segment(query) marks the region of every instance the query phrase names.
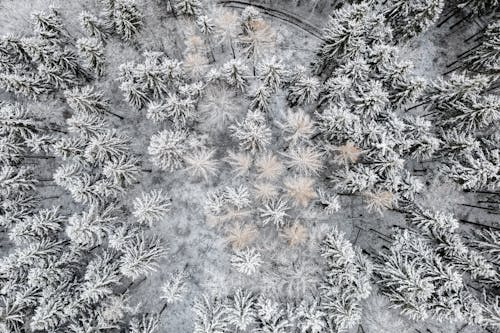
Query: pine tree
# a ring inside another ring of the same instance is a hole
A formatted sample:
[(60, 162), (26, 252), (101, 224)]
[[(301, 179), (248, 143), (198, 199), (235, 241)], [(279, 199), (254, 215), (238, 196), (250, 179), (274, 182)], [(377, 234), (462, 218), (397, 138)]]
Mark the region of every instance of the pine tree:
[(161, 243), (160, 239), (156, 237), (148, 237), (143, 233), (137, 235), (127, 243), (123, 249), (123, 255), (120, 259), (120, 270), (122, 274), (134, 280), (141, 276), (155, 271), (158, 266), (158, 260), (166, 254), (166, 248)]
[(272, 134), (266, 123), (265, 119), (261, 112), (257, 111), (255, 112), (248, 112), (245, 118), (241, 123), (239, 122), (229, 127), (232, 132), (232, 136), (239, 140), (240, 147), (253, 153), (264, 150), (270, 143)]
[(106, 100), (103, 93), (96, 91), (93, 86), (86, 86), (82, 87), (75, 87), (74, 89), (65, 91), (64, 95), (68, 104), (75, 112), (79, 113), (102, 114), (110, 112), (109, 107), (109, 101)]
[(162, 289), (162, 294), (161, 298), (166, 300), (167, 304), (173, 304), (180, 301), (185, 295), (188, 289), (186, 285), (187, 284), (187, 280), (189, 276), (185, 271), (176, 271), (175, 273), (171, 274), (169, 279), (163, 284)]
[(36, 99), (41, 95), (45, 94), (50, 92), (50, 88), (46, 84), (41, 81), (39, 77), (33, 75), (23, 74), (15, 71), (10, 74), (6, 73), (0, 74), (0, 87), (4, 89), (17, 95), (22, 95), (29, 98)]
[(96, 163), (101, 165), (108, 161), (120, 159), (123, 156), (128, 154), (130, 150), (129, 146), (131, 141), (130, 138), (113, 130), (109, 130), (90, 139), (85, 149), (84, 158), (90, 163)]
[(269, 59), (261, 62), (257, 65), (258, 72), (260, 77), (266, 87), (268, 87), (270, 92), (273, 93), (277, 91), (282, 86), (286, 79), (288, 72), (282, 62), (282, 61), (274, 57)]
[(135, 4), (132, 0), (114, 0), (113, 3), (112, 21), (115, 31), (126, 41), (130, 41), (137, 36), (142, 28), (143, 24), (143, 16)]
[(30, 241), (40, 241), (45, 238), (48, 239), (57, 239), (56, 235), (62, 228), (62, 224), (65, 219), (57, 207), (53, 207), (50, 209), (43, 209), (11, 228), (9, 232), (9, 238), (18, 245), (20, 244), (24, 244)]
[(160, 320), (158, 315), (144, 315), (140, 316), (140, 319), (137, 317), (132, 318), (129, 325), (130, 333), (153, 333), (157, 332), (159, 325)]
[(317, 99), (319, 94), (320, 84), (317, 78), (304, 76), (301, 75), (300, 77), (292, 82), (289, 88), (289, 92), (287, 98), (291, 106), (297, 105), (310, 104)]
[(67, 119), (66, 122), (68, 126), (68, 131), (77, 135), (87, 140), (93, 137), (96, 137), (105, 133), (111, 127), (107, 120), (98, 114), (76, 112), (72, 117)]
[(263, 85), (263, 86), (258, 87), (250, 104), (250, 108), (254, 110), (256, 110), (264, 112), (268, 111), (269, 107), (269, 103), (271, 96), (271, 95), (267, 87)]
[(82, 38), (77, 40), (77, 44), (80, 54), (85, 60), (88, 67), (93, 69), (98, 77), (104, 75), (104, 52), (103, 45), (101, 41), (95, 38)]
[(234, 254), (232, 255), (231, 259), (231, 263), (234, 268), (241, 273), (247, 275), (251, 275), (255, 274), (261, 265), (262, 261), (260, 253), (253, 248), (248, 248), (243, 250), (236, 250)]
[(216, 27), (213, 21), (209, 16), (205, 15), (198, 15), (196, 22), (197, 25), (200, 32), (204, 35), (210, 35), (214, 33), (215, 31), (215, 27)]
[(463, 2), (457, 4), (457, 7), (461, 8), (464, 7), (470, 8), (477, 15), (487, 15), (493, 12), (497, 9), (500, 4), (499, 0), (472, 0)]
[(176, 0), (175, 8), (177, 12), (178, 12), (183, 15), (190, 17), (196, 17), (202, 12), (202, 8), (201, 4), (199, 0)]
[(264, 204), (263, 208), (259, 208), (261, 218), (263, 218), (262, 223), (264, 226), (270, 223), (274, 225), (277, 229), (283, 228), (287, 223), (290, 216), (287, 212), (290, 208), (285, 200), (279, 199), (278, 200), (274, 200)]
[(478, 73), (494, 75), (500, 73), (500, 61), (498, 60), (500, 57), (500, 24), (494, 23), (488, 26), (481, 41), (481, 45), (465, 57), (462, 61), (469, 70)]
[(151, 156), (153, 164), (163, 170), (169, 171), (173, 171), (180, 168), (184, 165), (184, 156), (190, 149), (190, 144), (188, 140), (187, 133), (183, 131), (178, 131), (164, 130), (151, 137), (150, 144), (148, 148), (148, 152)]
[(226, 332), (229, 325), (227, 316), (228, 316), (226, 309), (223, 303), (217, 299), (211, 300), (205, 295), (196, 299), (193, 307), (193, 311), (195, 315), (194, 326), (194, 333), (222, 333)]
[(3, 165), (0, 169), (0, 195), (7, 197), (8, 196), (18, 193), (25, 193), (34, 190), (37, 182), (33, 177), (32, 170), (25, 167), (16, 167), (7, 165)]
[(256, 307), (257, 309), (257, 322), (261, 332), (268, 332), (283, 333), (288, 332), (292, 328), (292, 324), (289, 317), (287, 312), (283, 305), (269, 298), (267, 298), (262, 295), (257, 299)]
[(391, 39), (391, 31), (387, 28), (381, 15), (371, 10), (369, 2), (361, 2), (363, 3), (344, 6), (334, 11), (323, 33), (323, 40), (317, 53), (318, 60), (315, 65), (316, 72), (321, 73), (326, 70), (330, 71), (340, 64), (346, 59), (353, 59), (367, 51), (366, 47), (377, 42), (386, 43)]
[(409, 2), (401, 0), (391, 0), (387, 5), (384, 15), (392, 27), (396, 36), (400, 36), (404, 38), (412, 38), (424, 32), (437, 21), (444, 7), (444, 0), (421, 0), (414, 2)]
[(108, 178), (112, 179), (115, 184), (123, 187), (134, 184), (139, 179), (141, 171), (139, 165), (139, 159), (126, 155), (122, 155), (117, 157), (113, 157), (109, 160), (105, 162), (103, 167), (102, 174)]
[(427, 90), (424, 95), (428, 100), (432, 101), (438, 111), (443, 111), (450, 110), (456, 102), (469, 100), (473, 97), (482, 93), (488, 88), (490, 84), (489, 80), (486, 76), (478, 75), (471, 77), (468, 76), (463, 73), (457, 74), (453, 72), (448, 79), (439, 78), (435, 81), (431, 82)]
[(62, 20), (58, 12), (54, 8), (50, 8), (48, 11), (42, 12), (36, 12), (32, 14), (32, 18), (35, 25), (35, 29), (42, 37), (50, 39), (51, 38), (60, 38), (63, 34), (63, 29)]
[(321, 244), (321, 255), (326, 261), (326, 268), (325, 277), (320, 287), (322, 297), (320, 305), (321, 309), (325, 312), (328, 325), (340, 331), (351, 328), (361, 319), (361, 311), (360, 302), (369, 296), (371, 291), (370, 279), (372, 272), (371, 264), (345, 239), (343, 234), (334, 229), (327, 234)]
[(64, 161), (69, 160), (74, 158), (80, 160), (83, 156), (85, 148), (88, 142), (84, 139), (79, 137), (63, 137), (54, 143), (52, 147), (55, 156), (60, 158)]
[(87, 11), (83, 11), (80, 15), (80, 20), (82, 26), (90, 37), (96, 38), (102, 42), (109, 36), (109, 27), (106, 23), (102, 21), (97, 17)]
[(385, 109), (389, 102), (388, 95), (384, 90), (381, 83), (378, 81), (369, 81), (364, 84), (360, 85), (360, 89), (352, 96), (354, 107), (354, 112), (359, 115), (363, 118), (374, 119), (382, 114), (387, 111)]
[(98, 207), (94, 205), (91, 205), (88, 212), (84, 212), (81, 214), (76, 214), (76, 213), (69, 217), (67, 226), (65, 232), (74, 244), (83, 249), (90, 249), (97, 246), (102, 245), (106, 236), (111, 230), (116, 218), (113, 213), (113, 206), (101, 211), (100, 212)]
[(254, 323), (256, 318), (255, 301), (255, 296), (251, 292), (240, 289), (235, 292), (232, 302), (227, 306), (227, 310), (228, 322), (239, 330), (245, 331), (249, 327)]
[(233, 59), (223, 65), (221, 72), (225, 80), (228, 85), (242, 91), (243, 92), (247, 86), (248, 69), (246, 65), (239, 59)]
[(119, 269), (119, 263), (115, 259), (113, 253), (105, 251), (89, 262), (85, 269), (85, 273), (83, 278), (83, 282), (80, 286), (81, 291), (79, 298), (85, 303), (90, 305), (94, 304), (98, 304), (103, 300), (114, 294), (113, 287), (119, 284), (121, 275)]
[(484, 129), (500, 120), (500, 97), (493, 95), (487, 95), (483, 97), (473, 96), (467, 101), (458, 101), (453, 104), (453, 109), (448, 111), (447, 114), (443, 114), (442, 119), (443, 125), (457, 128), (466, 132), (473, 132)]
[(313, 147), (309, 146), (294, 146), (289, 149), (286, 154), (283, 154), (287, 159), (285, 163), (288, 168), (298, 173), (306, 176), (317, 175), (323, 167), (323, 154)]
[(170, 211), (171, 199), (166, 196), (161, 190), (153, 190), (149, 192), (143, 192), (141, 196), (135, 199), (133, 204), (134, 208), (133, 215), (136, 219), (139, 224), (147, 224), (151, 226), (153, 223), (158, 222)]
[(124, 81), (120, 86), (120, 90), (122, 90), (127, 101), (129, 103), (135, 107), (135, 108), (140, 109), (150, 101), (150, 100), (140, 84), (129, 81)]

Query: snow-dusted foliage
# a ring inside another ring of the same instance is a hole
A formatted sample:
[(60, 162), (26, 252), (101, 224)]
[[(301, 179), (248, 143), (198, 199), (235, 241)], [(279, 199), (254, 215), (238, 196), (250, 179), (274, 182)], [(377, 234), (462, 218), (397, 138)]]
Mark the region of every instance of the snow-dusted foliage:
[(137, 0), (59, 1), (1, 1), (0, 34), (0, 333), (66, 332), (202, 333), (451, 332), (493, 332), (500, 329), (498, 200), (500, 181), (499, 23), (495, 22), (498, 0), (275, 1)]
[(369, 296), (371, 291), (371, 285), (370, 281), (373, 269), (371, 262), (362, 255), (359, 248), (355, 248), (347, 241), (342, 233), (334, 229), (329, 232), (321, 244), (321, 254), (326, 262), (326, 272), (325, 277), (320, 286), (322, 296), (320, 306), (324, 314), (328, 326), (338, 331), (343, 331), (353, 327), (361, 320), (361, 301)]
[(412, 318), (421, 320), (431, 317), (441, 321), (466, 321), (487, 327), (497, 325), (490, 320), (490, 316), (495, 306), (486, 302), (492, 297), (490, 288), (482, 290), (485, 295), (477, 294), (468, 281), (480, 279), (495, 284), (499, 276), (494, 268), (491, 253), (487, 250), (495, 239), (493, 230), (478, 233), (478, 239), (472, 241), (470, 249), (457, 232), (459, 223), (451, 214), (427, 211), (415, 206), (408, 212), (408, 221), (418, 229), (398, 230), (391, 248), (381, 256), (381, 262), (377, 267), (377, 273), (382, 290), (402, 313)]
[(437, 21), (445, 5), (445, 1), (441, 0), (422, 0), (411, 2), (399, 0), (389, 0), (384, 15), (392, 27), (396, 37), (411, 38), (425, 32), (433, 24)]

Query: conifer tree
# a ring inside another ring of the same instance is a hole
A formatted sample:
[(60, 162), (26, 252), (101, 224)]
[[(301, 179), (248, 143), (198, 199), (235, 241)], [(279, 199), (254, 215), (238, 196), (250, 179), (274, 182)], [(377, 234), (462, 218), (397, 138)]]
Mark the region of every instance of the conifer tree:
[(85, 60), (88, 67), (93, 69), (98, 76), (102, 76), (104, 73), (104, 52), (102, 43), (98, 39), (92, 38), (82, 38), (77, 41), (78, 48), (81, 55)]
[(196, 17), (202, 12), (202, 8), (201, 4), (199, 0), (176, 0), (175, 8), (177, 12), (178, 12), (183, 15), (190, 17)]
[(115, 31), (126, 41), (130, 41), (137, 36), (142, 28), (143, 24), (143, 16), (137, 7), (133, 0), (113, 0), (112, 23)]
[(301, 76), (298, 79), (293, 81), (289, 88), (289, 93), (287, 98), (290, 104), (293, 106), (297, 105), (310, 104), (318, 98), (319, 92), (319, 81), (314, 77)]
[(153, 223), (158, 222), (170, 211), (171, 201), (161, 190), (153, 190), (149, 192), (143, 192), (141, 196), (136, 198), (133, 203), (134, 207), (133, 215), (136, 219), (139, 224), (144, 224), (146, 223), (151, 226)]
[(122, 274), (134, 280), (141, 276), (155, 271), (158, 266), (158, 260), (166, 254), (166, 248), (161, 243), (160, 239), (156, 237), (147, 237), (144, 233), (140, 233), (128, 242), (123, 250), (123, 255), (120, 259), (120, 270)]
[(412, 38), (424, 32), (437, 21), (444, 7), (444, 0), (421, 0), (414, 2), (410, 2), (399, 0), (392, 0), (388, 2), (384, 15), (393, 28), (394, 33), (397, 37)]
[(84, 158), (90, 163), (104, 164), (107, 161), (119, 159), (130, 151), (129, 147), (131, 140), (130, 138), (114, 130), (109, 130), (90, 139), (85, 149)]
[(48, 11), (42, 12), (36, 12), (32, 14), (32, 16), (35, 26), (36, 31), (43, 37), (48, 39), (53, 38), (60, 38), (63, 34), (63, 29), (62, 20), (58, 12), (54, 8), (50, 8)]
[(103, 42), (105, 41), (109, 34), (109, 26), (104, 22), (97, 17), (87, 11), (83, 11), (80, 15), (80, 21), (82, 26), (90, 37), (95, 38)]
[(481, 40), (481, 45), (465, 57), (461, 62), (463, 62), (468, 70), (478, 73), (493, 75), (497, 75), (500, 71), (500, 23), (494, 23), (488, 26)]
[(359, 322), (361, 315), (361, 309), (360, 302), (369, 296), (371, 291), (371, 286), (370, 282), (372, 271), (372, 264), (360, 254), (358, 249), (354, 249), (341, 232), (334, 229), (327, 234), (321, 244), (321, 255), (326, 261), (326, 268), (325, 277), (320, 286), (321, 296), (321, 300), (320, 307), (325, 314), (328, 326), (340, 331), (351, 328)]
[(254, 112), (248, 112), (244, 120), (240, 123), (238, 122), (230, 127), (233, 133), (232, 136), (239, 140), (240, 147), (253, 153), (264, 150), (269, 145), (271, 138), (271, 130), (267, 127), (265, 119), (261, 112), (258, 111)]
[(248, 69), (246, 65), (239, 59), (234, 59), (224, 64), (221, 70), (223, 76), (228, 85), (244, 92), (247, 85)]
[(227, 316), (228, 316), (225, 306), (220, 300), (210, 300), (207, 296), (203, 295), (202, 297), (196, 299), (193, 307), (193, 311), (195, 315), (194, 326), (194, 333), (222, 333), (226, 331), (229, 325)]
[(109, 102), (105, 98), (102, 92), (97, 92), (93, 86), (86, 86), (82, 87), (76, 87), (71, 90), (68, 90), (64, 92), (65, 97), (68, 104), (75, 112), (95, 114), (101, 114), (109, 112)]
[(163, 170), (172, 171), (181, 168), (184, 164), (184, 154), (190, 150), (190, 143), (186, 132), (182, 131), (163, 130), (151, 137), (150, 144), (148, 148), (148, 152), (151, 156), (153, 164)]
[(227, 314), (229, 323), (234, 326), (239, 330), (243, 330), (244, 331), (254, 323), (256, 318), (255, 301), (256, 303), (255, 296), (251, 292), (240, 289), (235, 292), (232, 302), (227, 306)]

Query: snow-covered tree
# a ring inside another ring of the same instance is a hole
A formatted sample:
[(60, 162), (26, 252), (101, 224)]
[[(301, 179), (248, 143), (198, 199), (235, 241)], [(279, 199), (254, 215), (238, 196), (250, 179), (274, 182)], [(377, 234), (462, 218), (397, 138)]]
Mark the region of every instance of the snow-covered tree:
[(224, 79), (228, 85), (244, 92), (248, 84), (247, 82), (248, 78), (248, 67), (239, 59), (233, 59), (222, 65), (221, 72)]
[(262, 223), (265, 225), (269, 224), (273, 224), (276, 228), (280, 228), (284, 227), (287, 223), (287, 219), (289, 216), (287, 212), (290, 208), (285, 200), (280, 199), (278, 200), (274, 200), (266, 204), (261, 208), (259, 209), (261, 218), (263, 218)]
[(293, 106), (297, 105), (310, 104), (318, 98), (319, 92), (320, 83), (316, 77), (311, 77), (299, 75), (301, 76), (292, 82), (289, 88), (288, 99), (289, 103)]
[(216, 152), (215, 150), (211, 150), (204, 148), (199, 148), (187, 154), (184, 159), (186, 166), (186, 171), (195, 177), (202, 177), (206, 182), (211, 177), (217, 175), (218, 171), (218, 161), (213, 158)]
[(151, 226), (152, 224), (161, 220), (170, 210), (171, 203), (171, 199), (165, 194), (160, 190), (153, 190), (149, 192), (143, 192), (141, 196), (136, 198), (133, 203), (134, 207), (133, 215), (136, 219), (138, 223), (143, 224), (147, 223)]
[(496, 75), (500, 70), (500, 61), (498, 60), (500, 57), (500, 37), (498, 24), (496, 27), (490, 27), (491, 30), (496, 29), (496, 32), (486, 30), (484, 39), (481, 43), (481, 46), (475, 50), (464, 59), (462, 61), (468, 70), (483, 74)]
[(120, 270), (122, 274), (134, 280), (143, 275), (148, 274), (156, 270), (158, 266), (158, 260), (166, 254), (166, 248), (161, 244), (161, 240), (157, 237), (147, 237), (144, 232), (137, 235), (127, 243), (123, 249), (123, 255), (120, 259)]
[(98, 76), (102, 76), (104, 73), (104, 66), (105, 62), (104, 55), (104, 50), (102, 42), (98, 39), (94, 38), (82, 38), (77, 41), (78, 49), (82, 58), (84, 58), (86, 63), (89, 68), (93, 69)]
[(255, 274), (258, 270), (262, 263), (261, 255), (256, 249), (252, 248), (249, 248), (241, 250), (236, 250), (234, 254), (232, 255), (231, 259), (231, 263), (234, 268), (241, 273), (247, 275), (251, 275)]
[(186, 153), (190, 151), (190, 145), (186, 131), (180, 131), (164, 130), (152, 136), (148, 149), (148, 153), (150, 154), (153, 164), (163, 170), (172, 171), (181, 168), (184, 164), (184, 158)]
[(143, 15), (137, 7), (133, 0), (114, 0), (113, 2), (112, 23), (115, 30), (125, 41), (131, 41), (139, 33), (142, 28), (143, 24)]
[(249, 111), (242, 122), (238, 122), (229, 128), (233, 131), (232, 136), (239, 140), (240, 147), (253, 153), (264, 150), (270, 144), (271, 138), (271, 131), (266, 122), (264, 115), (260, 111), (251, 112)]
[(229, 323), (234, 326), (239, 330), (245, 331), (249, 327), (255, 322), (256, 317), (255, 302), (256, 302), (255, 297), (251, 292), (244, 290), (240, 289), (235, 292), (232, 300), (227, 307), (227, 315)]
[(90, 37), (96, 38), (103, 42), (108, 37), (109, 33), (109, 25), (94, 15), (84, 10), (80, 15), (80, 20), (82, 26)]
[(176, 11), (182, 15), (184, 15), (190, 17), (195, 17), (199, 15), (202, 11), (202, 6), (199, 0), (176, 0), (175, 7)]
[(343, 234), (335, 229), (332, 229), (323, 240), (321, 244), (321, 255), (326, 261), (325, 277), (320, 286), (321, 300), (320, 307), (324, 314), (329, 327), (335, 328), (336, 330), (341, 331), (351, 328), (357, 324), (361, 318), (361, 301), (369, 296), (371, 292), (371, 285), (370, 281), (372, 273), (372, 264), (361, 254), (359, 249), (355, 249), (350, 242), (346, 240)]
[(113, 130), (109, 130), (90, 139), (85, 149), (84, 156), (86, 160), (90, 163), (104, 164), (105, 162), (113, 160), (118, 160), (129, 153), (131, 139), (123, 134)]
[(193, 311), (195, 315), (194, 326), (194, 333), (225, 333), (229, 325), (228, 316), (225, 305), (221, 301), (216, 299), (212, 300), (205, 296), (197, 298), (193, 306)]
[(291, 198), (297, 206), (307, 207), (312, 199), (316, 197), (316, 194), (314, 188), (314, 179), (307, 177), (290, 177), (284, 180), (284, 184), (287, 192), (287, 196)]
[(92, 86), (86, 86), (82, 87), (75, 87), (74, 89), (65, 91), (64, 95), (68, 104), (75, 112), (80, 113), (102, 114), (110, 112), (109, 107), (109, 102), (105, 98), (103, 93), (98, 91)]
[(262, 80), (265, 86), (269, 88), (270, 92), (273, 93), (277, 91), (283, 84), (286, 81), (288, 73), (282, 61), (282, 60), (273, 57), (258, 63), (257, 71), (261, 80)]
[(132, 318), (129, 325), (129, 329), (130, 333), (154, 333), (158, 331), (160, 320), (159, 316), (154, 314), (148, 315), (140, 315), (142, 316)]
[(309, 146), (296, 146), (289, 149), (286, 154), (283, 154), (287, 159), (285, 163), (287, 167), (303, 175), (309, 176), (313, 175), (317, 175), (323, 167), (322, 159), (323, 155), (316, 148)]
[(50, 87), (38, 77), (33, 75), (27, 74), (22, 74), (18, 72), (14, 71), (13, 73), (0, 73), (0, 88), (2, 88), (17, 95), (21, 95), (29, 98), (36, 99), (40, 96), (50, 91)]
[(261, 86), (256, 89), (253, 98), (250, 104), (250, 108), (256, 110), (264, 112), (268, 111), (271, 95), (267, 87), (265, 86)]
[(74, 244), (83, 249), (89, 249), (103, 244), (105, 237), (109, 233), (115, 219), (113, 215), (113, 209), (106, 209), (100, 212), (98, 206), (91, 206), (88, 212), (84, 212), (81, 214), (73, 214), (68, 219), (68, 223), (65, 230), (66, 233), (69, 238)]
[(35, 25), (35, 29), (39, 34), (45, 38), (60, 38), (63, 34), (63, 28), (62, 19), (59, 14), (54, 8), (50, 8), (49, 10), (41, 12), (34, 12), (32, 15), (32, 20)]
[(405, 38), (412, 38), (424, 32), (437, 21), (444, 7), (444, 0), (421, 0), (413, 2), (409, 2), (401, 0), (391, 0), (387, 2), (387, 7), (384, 12), (384, 15), (389, 23), (390, 23), (395, 35)]
[(286, 134), (285, 139), (293, 145), (303, 142), (307, 142), (316, 132), (315, 126), (315, 122), (311, 119), (310, 115), (301, 109), (294, 112), (290, 109), (288, 111), (283, 123), (280, 125), (285, 133)]
[(183, 271), (177, 271), (170, 275), (169, 279), (163, 284), (161, 291), (162, 291), (161, 298), (166, 300), (167, 304), (172, 304), (177, 302), (181, 300), (184, 296), (187, 291), (187, 287), (186, 283), (189, 276), (186, 271), (182, 270)]
[(461, 8), (465, 7), (472, 10), (476, 15), (487, 15), (493, 12), (497, 9), (500, 4), (499, 0), (473, 0), (467, 1), (463, 0), (465, 1), (458, 1), (457, 3), (457, 7)]

